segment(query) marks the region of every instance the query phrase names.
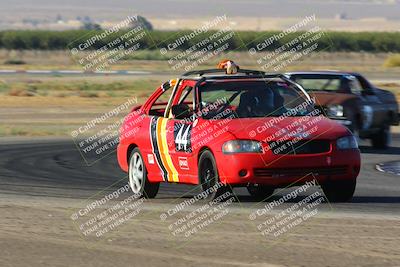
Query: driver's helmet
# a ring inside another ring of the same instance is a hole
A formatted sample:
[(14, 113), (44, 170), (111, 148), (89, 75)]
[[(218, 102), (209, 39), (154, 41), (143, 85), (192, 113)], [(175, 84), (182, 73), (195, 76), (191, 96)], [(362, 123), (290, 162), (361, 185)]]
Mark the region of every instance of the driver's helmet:
[(240, 99), (239, 105), (237, 111), (238, 115), (242, 117), (255, 117), (264, 116), (274, 111), (274, 95), (273, 91), (269, 88), (265, 88), (263, 89), (253, 90), (242, 93)]

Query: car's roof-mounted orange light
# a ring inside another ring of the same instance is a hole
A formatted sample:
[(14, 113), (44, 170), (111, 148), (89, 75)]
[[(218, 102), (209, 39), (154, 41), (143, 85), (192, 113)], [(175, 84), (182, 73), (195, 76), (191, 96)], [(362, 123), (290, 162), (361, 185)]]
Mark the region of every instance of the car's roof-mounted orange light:
[(224, 69), (226, 70), (226, 74), (236, 74), (239, 69), (239, 66), (234, 62), (231, 60), (227, 59), (218, 63), (217, 68), (220, 69)]

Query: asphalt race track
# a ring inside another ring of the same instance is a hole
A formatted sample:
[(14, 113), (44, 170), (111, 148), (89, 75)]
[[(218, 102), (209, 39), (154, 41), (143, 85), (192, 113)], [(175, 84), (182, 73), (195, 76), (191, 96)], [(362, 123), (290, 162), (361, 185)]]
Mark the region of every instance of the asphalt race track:
[[(86, 199), (104, 189), (111, 190), (119, 187), (127, 182), (126, 174), (118, 168), (115, 152), (91, 166), (87, 166), (77, 150), (72, 140), (42, 139), (33, 141), (26, 140), (20, 141), (3, 140), (0, 144), (0, 194), (6, 195), (11, 194), (15, 195), (70, 198), (79, 199)], [(362, 141), (360, 146), (362, 153), (362, 168), (359, 176), (355, 195), (351, 203), (337, 204), (347, 210), (361, 210), (360, 205), (363, 211), (368, 210), (387, 212), (400, 211), (400, 176), (389, 173), (385, 173), (377, 170), (376, 165), (385, 162), (400, 160), (400, 134), (394, 134), (391, 148), (387, 150), (375, 150), (370, 147), (368, 142)], [(193, 187), (184, 185), (163, 184), (155, 201), (161, 202), (165, 199), (178, 198)], [(241, 203), (245, 204), (252, 201), (245, 190), (235, 189)]]

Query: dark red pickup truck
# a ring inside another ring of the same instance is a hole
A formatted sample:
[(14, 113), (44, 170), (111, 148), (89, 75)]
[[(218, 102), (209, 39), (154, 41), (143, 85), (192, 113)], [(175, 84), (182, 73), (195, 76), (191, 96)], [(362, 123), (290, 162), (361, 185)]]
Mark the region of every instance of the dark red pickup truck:
[(337, 121), (347, 126), (353, 133), (361, 138), (371, 139), (374, 148), (387, 148), (390, 144), (391, 137), (390, 128), (391, 125), (399, 125), (399, 111), (398, 104), (395, 97), (391, 92), (377, 88), (371, 84), (368, 80), (358, 73), (348, 72), (326, 71), (313, 71), (311, 72), (297, 72), (285, 73), (289, 78), (303, 86), (310, 96), (316, 98), (316, 104), (328, 117)]

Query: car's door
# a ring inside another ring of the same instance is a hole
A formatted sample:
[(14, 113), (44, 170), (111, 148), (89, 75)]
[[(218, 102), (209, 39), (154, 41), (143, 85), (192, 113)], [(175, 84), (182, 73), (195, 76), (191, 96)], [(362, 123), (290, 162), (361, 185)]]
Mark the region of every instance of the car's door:
[(362, 114), (363, 129), (365, 130), (373, 128), (379, 128), (382, 124), (385, 119), (385, 111), (384, 113), (385, 108), (384, 104), (375, 93), (370, 83), (365, 80), (362, 76), (358, 75), (353, 83), (352, 92), (356, 94), (360, 97), (362, 105), (361, 116)]
[(146, 122), (144, 125), (142, 134), (146, 135), (147, 145), (141, 147), (143, 156), (145, 160), (146, 166), (149, 173), (149, 178), (153, 181), (162, 181), (175, 182), (179, 181), (177, 172), (172, 162), (169, 152), (173, 145), (168, 143), (168, 117), (166, 116), (169, 105), (173, 98), (174, 90), (177, 80), (170, 80), (160, 86), (149, 103), (146, 103), (144, 108), (146, 114), (144, 120)]
[(197, 160), (193, 152), (192, 145), (193, 147), (193, 125), (195, 108), (194, 87), (197, 81), (193, 80), (184, 80), (179, 86), (176, 91), (169, 110), (167, 126), (168, 128), (167, 138), (169, 150), (169, 155), (178, 174), (177, 178), (179, 182), (190, 183), (197, 183), (197, 170), (195, 166), (197, 166)]

